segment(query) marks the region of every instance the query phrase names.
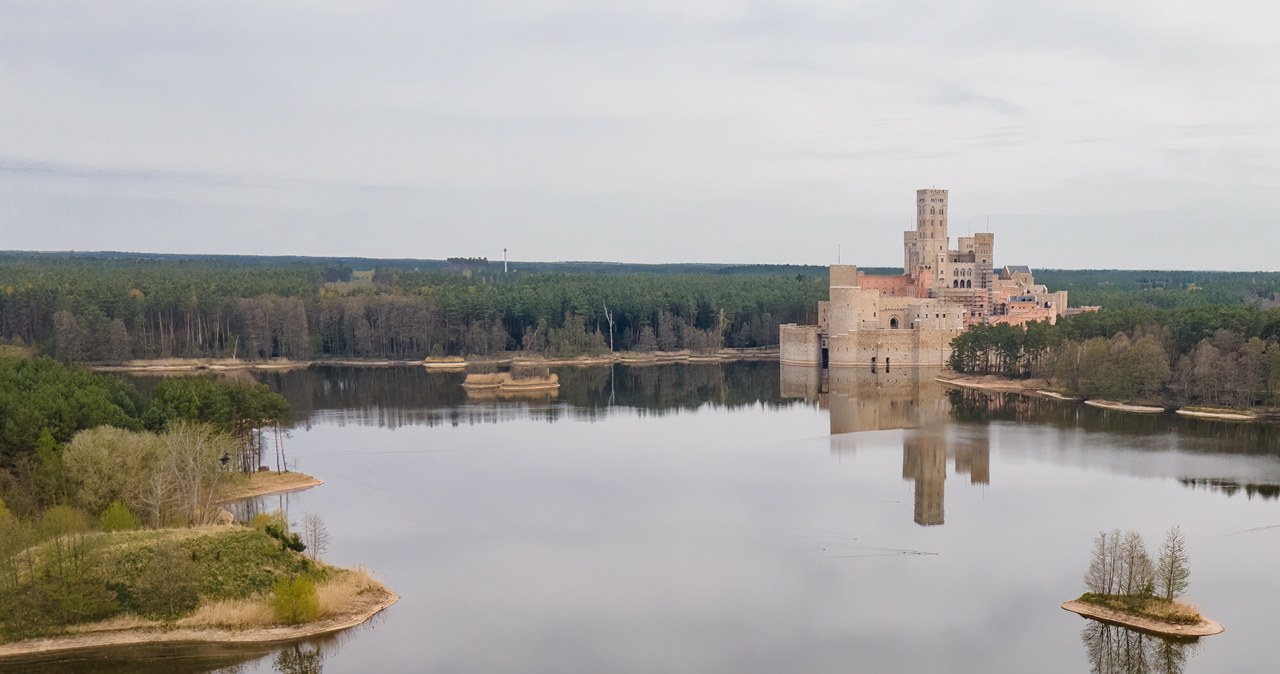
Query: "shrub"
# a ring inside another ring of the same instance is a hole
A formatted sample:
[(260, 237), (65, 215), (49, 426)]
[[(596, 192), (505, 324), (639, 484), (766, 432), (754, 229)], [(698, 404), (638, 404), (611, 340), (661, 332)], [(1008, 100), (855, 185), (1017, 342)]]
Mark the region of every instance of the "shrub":
[(314, 620), (319, 617), (320, 611), (319, 600), (314, 582), (302, 575), (278, 581), (273, 590), (271, 606), (277, 620), (289, 624), (298, 624)]
[(137, 521), (128, 508), (118, 501), (113, 501), (101, 514), (99, 518), (100, 529), (105, 532), (130, 531), (138, 527)]
[(133, 589), (134, 600), (139, 611), (149, 616), (159, 618), (174, 618), (194, 610), (199, 604), (198, 588), (199, 582), (199, 569), (188, 552), (175, 542), (169, 541), (160, 544), (156, 547), (151, 558), (143, 568), (137, 584)]

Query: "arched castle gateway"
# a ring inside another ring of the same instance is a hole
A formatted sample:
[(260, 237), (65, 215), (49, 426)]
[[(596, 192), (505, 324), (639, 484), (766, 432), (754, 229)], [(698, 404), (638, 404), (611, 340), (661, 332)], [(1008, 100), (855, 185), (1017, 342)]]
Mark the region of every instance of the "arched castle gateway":
[(959, 238), (958, 250), (951, 250), (948, 230), (948, 191), (943, 189), (920, 189), (916, 199), (916, 229), (904, 233), (904, 274), (891, 276), (871, 276), (858, 271), (854, 265), (830, 266), (830, 300), (818, 304), (818, 325), (784, 324), (780, 329), (780, 358), (783, 364), (820, 365), (824, 367), (945, 365), (951, 356), (951, 341), (970, 325), (977, 323), (1009, 323), (1021, 325), (1034, 321), (1054, 321), (1067, 311), (1067, 292), (1050, 293), (1043, 285), (1036, 285), (1029, 269), (1023, 266), (1006, 267), (997, 275), (993, 266), (994, 235), (986, 232)]

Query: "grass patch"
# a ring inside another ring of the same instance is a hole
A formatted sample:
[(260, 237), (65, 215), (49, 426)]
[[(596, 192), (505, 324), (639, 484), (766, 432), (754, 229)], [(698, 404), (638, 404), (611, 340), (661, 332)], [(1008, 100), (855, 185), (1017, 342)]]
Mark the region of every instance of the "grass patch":
[[(280, 542), (263, 531), (237, 526), (83, 534), (44, 543), (21, 553), (16, 565), (21, 571), (0, 582), (0, 642), (64, 632), (76, 625), (126, 617), (171, 623), (195, 617), (202, 625), (251, 626), (273, 622), (264, 599), (282, 579), (304, 578), (320, 587), (343, 572), (316, 564), (300, 553), (285, 549)], [(268, 618), (263, 621), (255, 602), (263, 606)]]
[(1202, 617), (1195, 607), (1179, 602), (1172, 602), (1159, 598), (1128, 595), (1105, 595), (1093, 593), (1085, 593), (1078, 599), (1083, 603), (1102, 607), (1135, 616), (1172, 624), (1193, 625), (1202, 622)]

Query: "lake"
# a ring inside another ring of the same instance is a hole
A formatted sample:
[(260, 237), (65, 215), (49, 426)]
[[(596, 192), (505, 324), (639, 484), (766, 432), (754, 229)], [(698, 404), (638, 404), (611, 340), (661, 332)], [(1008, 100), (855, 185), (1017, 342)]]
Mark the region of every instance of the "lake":
[[(759, 363), (563, 369), (558, 396), (521, 400), (468, 400), (458, 374), (426, 373), (422, 368), (320, 368), (261, 376), (291, 400), (299, 416), (285, 447), (290, 465), (327, 481), (310, 491), (259, 499), (248, 510), (284, 509), (296, 524), (310, 511), (323, 516), (332, 540), (324, 559), (338, 565), (364, 564), (402, 595), (402, 601), (366, 625), (333, 637), (281, 647), (178, 647), (105, 651), (0, 666), (4, 672), (963, 672), (1202, 672), (1272, 670), (1280, 523), (1280, 435), (1274, 427), (1127, 415), (1039, 398), (947, 392), (929, 370), (821, 371)], [(1177, 524), (1187, 536), (1192, 569), (1189, 599), (1228, 630), (1197, 642), (1174, 642), (1086, 620), (1058, 607), (1080, 593), (1093, 539), (1101, 529), (1138, 530), (1154, 554), (1168, 526)]]

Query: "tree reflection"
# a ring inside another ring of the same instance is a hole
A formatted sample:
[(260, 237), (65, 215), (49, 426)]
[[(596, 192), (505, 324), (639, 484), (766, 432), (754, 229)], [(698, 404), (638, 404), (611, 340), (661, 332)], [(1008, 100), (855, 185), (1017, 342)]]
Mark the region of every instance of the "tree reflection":
[(1082, 632), (1081, 637), (1094, 674), (1182, 674), (1187, 661), (1198, 646), (1198, 639), (1177, 639), (1163, 637), (1116, 625), (1090, 620)]
[(318, 644), (312, 644), (305, 647), (301, 644), (295, 644), (276, 653), (273, 663), (274, 670), (283, 674), (320, 674), (323, 670), (323, 663), (326, 655)]

